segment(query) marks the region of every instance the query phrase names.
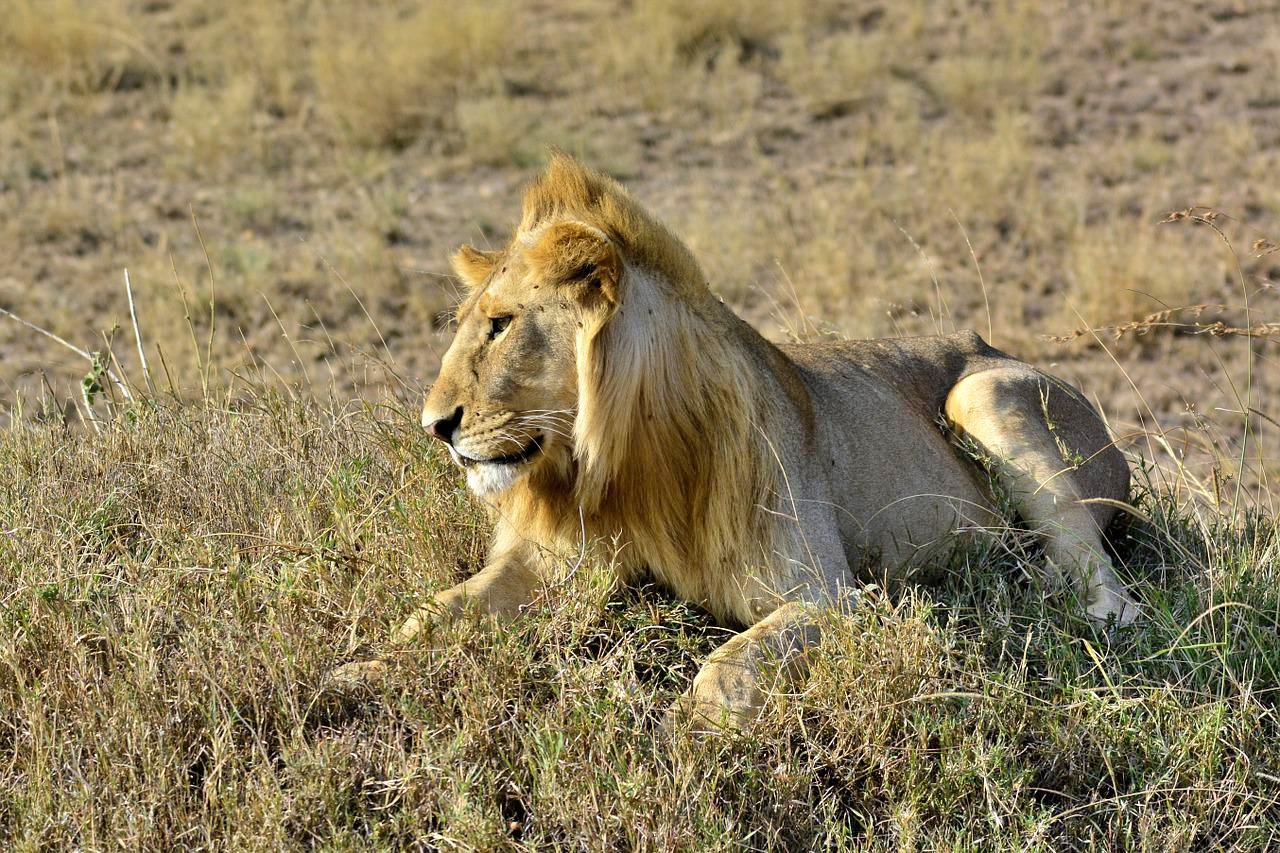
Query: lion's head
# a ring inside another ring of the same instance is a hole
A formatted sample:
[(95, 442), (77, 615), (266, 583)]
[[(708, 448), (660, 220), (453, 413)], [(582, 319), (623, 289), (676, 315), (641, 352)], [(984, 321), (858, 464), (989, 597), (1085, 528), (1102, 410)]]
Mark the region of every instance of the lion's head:
[(619, 261), (608, 237), (599, 229), (578, 221), (562, 221), (522, 233), (503, 251), (484, 252), (465, 245), (453, 255), (453, 267), (470, 292), (458, 310), (456, 335), (442, 362), (440, 373), (425, 402), (421, 421), (431, 434), (447, 443), (454, 461), (465, 469), (469, 488), (482, 495), (504, 490), (525, 473), (543, 464), (566, 465), (572, 454), (572, 434), (578, 402), (576, 362), (577, 336), (588, 324), (597, 325), (615, 308)]
[[(454, 460), (465, 468), (470, 489), (481, 495), (497, 493), (541, 466), (552, 466), (564, 473), (595, 446), (587, 434), (600, 429), (579, 415), (580, 409), (598, 410), (593, 399), (603, 386), (603, 338), (624, 337), (612, 361), (639, 361), (636, 347), (654, 347), (653, 329), (625, 328), (623, 302), (636, 307), (655, 296), (640, 286), (691, 287), (698, 300), (710, 297), (697, 264), (685, 246), (649, 215), (616, 182), (558, 153), (546, 172), (525, 192), (521, 224), (505, 249), (484, 252), (465, 245), (452, 256), (453, 267), (469, 292), (458, 309), (456, 334), (423, 409), (422, 422), (429, 432), (447, 443)], [(649, 327), (658, 319), (648, 310)], [(633, 310), (630, 324), (642, 319)]]

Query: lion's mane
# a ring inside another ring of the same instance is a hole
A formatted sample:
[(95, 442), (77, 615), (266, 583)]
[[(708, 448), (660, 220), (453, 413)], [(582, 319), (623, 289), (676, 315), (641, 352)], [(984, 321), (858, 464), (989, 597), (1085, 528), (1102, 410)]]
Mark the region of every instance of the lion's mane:
[(788, 535), (787, 485), (770, 439), (797, 410), (785, 389), (797, 385), (793, 365), (727, 309), (711, 292), (699, 265), (683, 243), (642, 209), (618, 183), (565, 157), (556, 156), (545, 174), (526, 191), (517, 241), (562, 220), (581, 222), (605, 234), (621, 261), (616, 308), (585, 320), (576, 340), (578, 405), (573, 431), (573, 461), (565, 468), (549, 467), (518, 483), (502, 497), (500, 509), (514, 535), (571, 549), (581, 538), (618, 543), (617, 561), (624, 572), (647, 568), (659, 579), (712, 608), (720, 617), (747, 623), (757, 616), (750, 611), (751, 578), (779, 573), (780, 536)]

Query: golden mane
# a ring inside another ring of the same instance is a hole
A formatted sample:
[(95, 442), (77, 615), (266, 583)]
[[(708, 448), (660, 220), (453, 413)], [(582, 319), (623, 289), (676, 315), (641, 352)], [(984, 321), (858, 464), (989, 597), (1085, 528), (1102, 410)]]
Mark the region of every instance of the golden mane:
[(779, 428), (777, 370), (792, 370), (782, 355), (710, 294), (697, 261), (683, 243), (642, 209), (620, 185), (558, 154), (546, 174), (526, 191), (520, 234), (566, 220), (583, 222), (604, 233), (621, 256), (623, 273), (617, 306), (585, 320), (577, 338), (578, 408), (574, 426), (574, 458), (571, 471), (548, 471), (520, 483), (504, 496), (502, 510), (533, 541), (575, 542), (585, 532), (588, 538), (619, 542), (623, 570), (650, 569), (656, 577), (727, 619), (750, 623), (755, 617), (748, 602), (759, 593), (749, 578), (775, 573), (783, 522), (779, 463), (767, 437)]

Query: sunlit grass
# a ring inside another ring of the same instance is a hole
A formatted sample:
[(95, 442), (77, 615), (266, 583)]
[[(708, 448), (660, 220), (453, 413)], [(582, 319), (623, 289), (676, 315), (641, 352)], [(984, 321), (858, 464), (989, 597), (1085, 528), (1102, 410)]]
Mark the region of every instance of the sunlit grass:
[(6, 729), (2, 833), (9, 843), (61, 847), (133, 846), (498, 845), (510, 840), (576, 847), (837, 847), (861, 844), (1059, 849), (1082, 845), (1264, 848), (1277, 828), (1280, 748), (1273, 704), (1280, 678), (1278, 627), (1280, 543), (1273, 519), (1235, 526), (1151, 494), (1137, 505), (1150, 520), (1115, 531), (1120, 566), (1145, 609), (1141, 624), (1110, 643), (1074, 616), (1074, 603), (1041, 596), (1035, 550), (1016, 532), (953, 562), (951, 580), (935, 590), (869, 591), (855, 616), (827, 618), (811, 676), (797, 695), (775, 697), (753, 733), (705, 743), (660, 738), (661, 711), (687, 686), (701, 659), (724, 635), (703, 616), (651, 589), (609, 596), (606, 567), (584, 564), (508, 630), (463, 624), (399, 655), (391, 679), (370, 693), (340, 699), (322, 690), (328, 669), (383, 643), (388, 626), (429, 593), (479, 567), (487, 529), (443, 454), (429, 446), (408, 412), (295, 405), (270, 394), (224, 410), (150, 405), (98, 437), (27, 428), (0, 435), (0, 571), (6, 590), (0, 708)]

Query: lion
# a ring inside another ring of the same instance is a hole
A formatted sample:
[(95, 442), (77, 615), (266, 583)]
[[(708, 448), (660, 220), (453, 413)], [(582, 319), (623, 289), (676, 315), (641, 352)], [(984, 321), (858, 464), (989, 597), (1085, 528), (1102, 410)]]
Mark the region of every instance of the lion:
[(620, 584), (650, 578), (741, 632), (713, 651), (671, 714), (723, 727), (747, 724), (758, 715), (771, 688), (804, 676), (805, 650), (820, 640), (816, 614), (823, 608), (850, 609), (867, 581), (909, 578), (936, 565), (965, 538), (1005, 522), (998, 508), (1007, 503), (1043, 543), (1048, 574), (1073, 586), (1090, 620), (1124, 626), (1138, 613), (1103, 546), (1102, 532), (1129, 493), (1130, 471), (1095, 409), (1071, 386), (989, 345), (973, 331), (928, 338), (772, 344), (715, 296), (691, 251), (618, 183), (563, 154), (554, 154), (545, 173), (525, 191), (521, 221), (506, 248), (489, 252), (462, 245), (451, 259), (467, 293), (457, 313), (457, 329), (422, 409), (422, 426), (443, 444), (494, 521), (493, 543), (483, 570), (425, 603), (394, 634), (393, 643), (406, 645), (428, 629), (473, 610), (507, 620), (538, 597), (557, 563), (589, 543), (607, 543)]

